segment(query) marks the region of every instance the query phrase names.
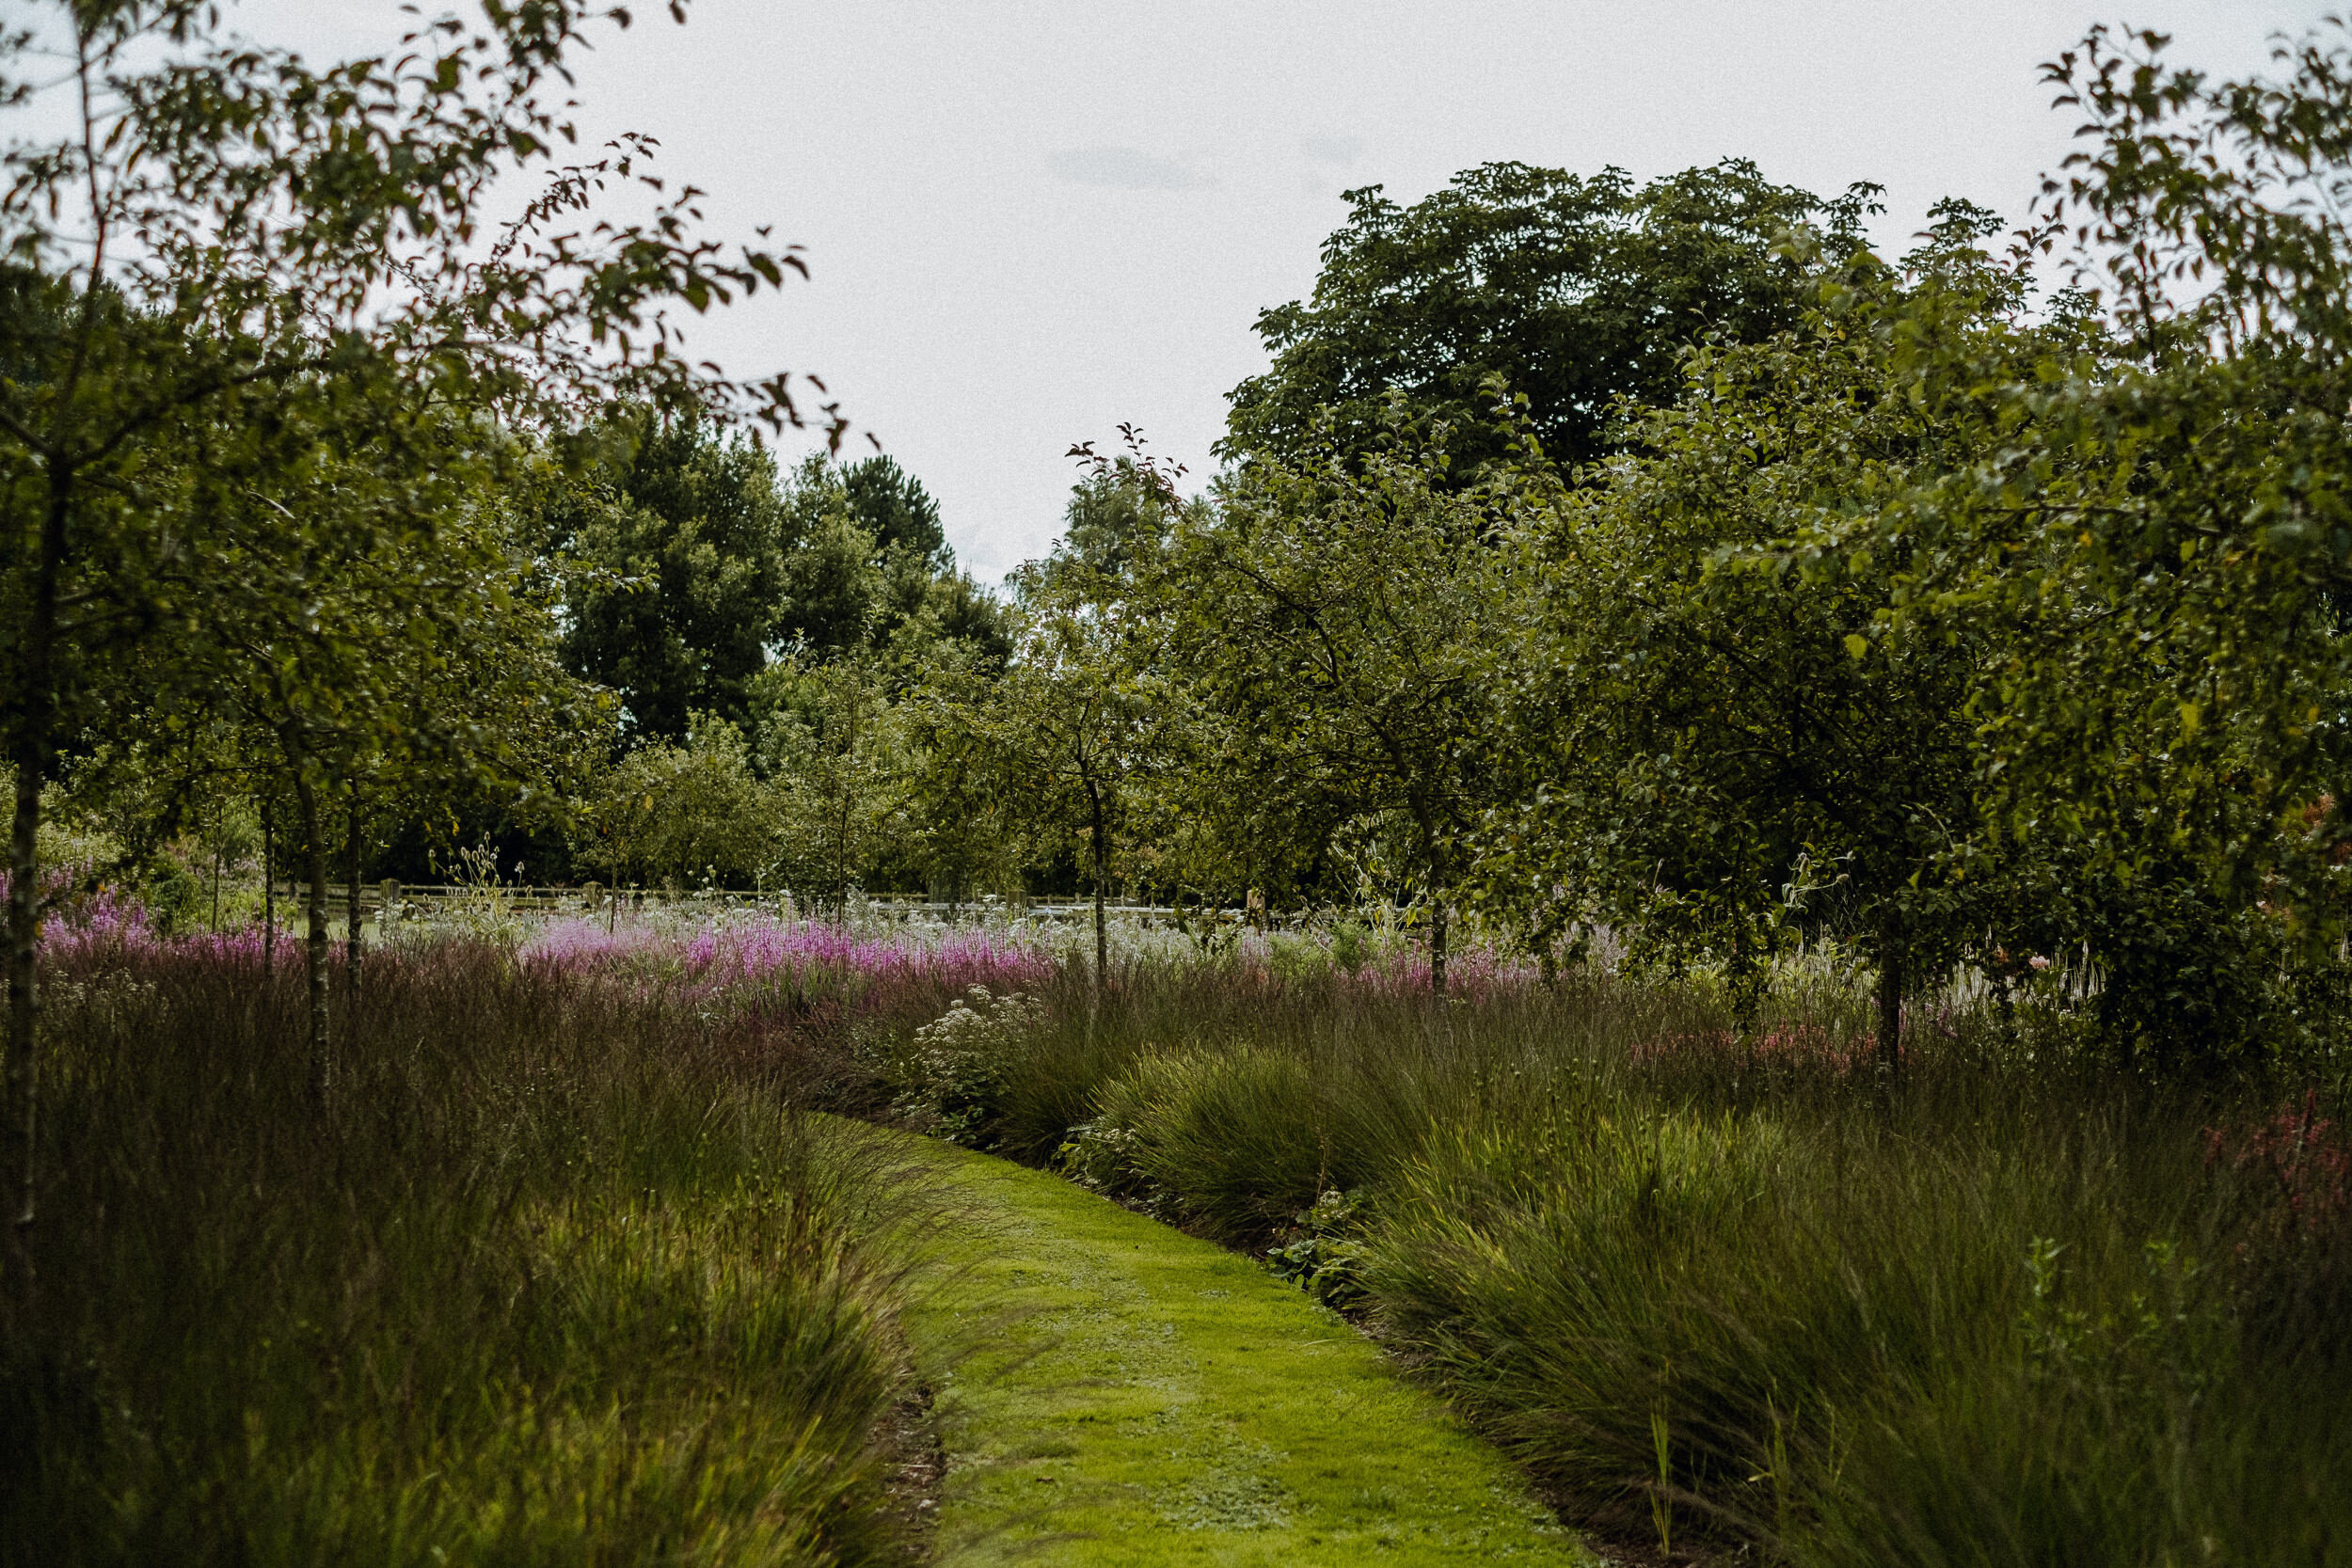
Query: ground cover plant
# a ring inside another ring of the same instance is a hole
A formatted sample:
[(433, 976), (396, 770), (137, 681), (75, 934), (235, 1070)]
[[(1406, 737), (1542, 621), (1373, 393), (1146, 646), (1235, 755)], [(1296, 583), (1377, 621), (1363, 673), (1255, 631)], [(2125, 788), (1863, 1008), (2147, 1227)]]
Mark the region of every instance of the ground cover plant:
[(1897, 1074), (1881, 1073), (1870, 971), (1833, 948), (1781, 961), (1742, 1033), (1724, 975), (1593, 965), (1558, 975), (1472, 947), (1442, 1002), (1408, 942), (1306, 929), (1204, 954), (1184, 935), (1129, 933), (1113, 974), (1097, 976), (1089, 934), (817, 924), (747, 911), (398, 933), (338, 996), (339, 1088), (323, 1109), (305, 1089), (306, 995), (294, 953), (265, 962), (258, 932), (167, 938), (103, 902), (51, 930), (52, 1128), (72, 1161), (10, 1296), (11, 1518), (42, 1520), (39, 1550), (69, 1557), (294, 1560), (335, 1549), (426, 1561), (433, 1546), (560, 1561), (696, 1544), (715, 1560), (896, 1560), (909, 1534), (890, 1481), (908, 1363), (899, 1327), (928, 1203), (902, 1167), (787, 1110), (840, 1110), (1011, 1155), (1224, 1244), (1358, 1322), (1520, 1463), (1570, 1523), (1612, 1538), (1808, 1562), (2339, 1561), (2345, 1529), (2334, 1474), (2344, 1382), (2352, 1169), (2340, 1063), (2326, 1052), (2281, 1057), (2268, 1073), (2182, 1085), (2119, 1064), (2100, 1041), (2096, 993), (2049, 965), (2004, 1000), (1987, 989), (1915, 1007)]

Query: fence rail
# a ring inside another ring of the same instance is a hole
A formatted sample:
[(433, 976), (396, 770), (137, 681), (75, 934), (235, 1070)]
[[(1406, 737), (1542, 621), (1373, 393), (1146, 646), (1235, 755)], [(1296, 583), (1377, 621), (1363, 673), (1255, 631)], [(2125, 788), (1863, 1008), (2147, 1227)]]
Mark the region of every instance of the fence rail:
[[(424, 908), (493, 898), (505, 908), (518, 911), (602, 911), (611, 900), (625, 908), (778, 909), (787, 895), (721, 891), (688, 893), (632, 887), (608, 889), (593, 883), (575, 886), (414, 884), (388, 881), (360, 884), (359, 906), (362, 918), (380, 913), (386, 903)], [(1091, 899), (941, 900), (907, 895), (864, 895), (854, 901), (857, 907), (871, 913), (902, 918), (979, 919), (992, 915), (1054, 921), (1092, 918)], [(1104, 912), (1116, 918), (1143, 921), (1214, 918), (1240, 922), (1252, 912), (1240, 907), (1174, 906), (1129, 902), (1108, 902)], [(349, 905), (347, 883), (329, 886), (324, 911), (341, 919)], [(285, 908), (298, 910), (306, 894), (299, 882), (279, 882), (276, 895)], [(795, 908), (810, 914), (818, 908), (800, 901)]]

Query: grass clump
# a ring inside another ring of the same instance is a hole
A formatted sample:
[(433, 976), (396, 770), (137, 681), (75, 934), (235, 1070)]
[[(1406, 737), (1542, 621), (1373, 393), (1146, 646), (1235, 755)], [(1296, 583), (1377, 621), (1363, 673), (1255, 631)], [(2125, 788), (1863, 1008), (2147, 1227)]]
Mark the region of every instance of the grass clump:
[(1863, 1000), (1824, 973), (1795, 976), (1743, 1036), (1704, 985), (1588, 976), (1554, 987), (1498, 985), (1449, 1005), (1314, 974), (1210, 967), (1131, 971), (1098, 1011), (1065, 997), (996, 1064), (1000, 1148), (1031, 1158), (1061, 1117), (1070, 1172), (1219, 1240), (1265, 1251), (1277, 1272), (1349, 1308), (1517, 1456), (1577, 1520), (1627, 1535), (1811, 1564), (2352, 1563), (2352, 1491), (2339, 1484), (2352, 1418), (2352, 1145), (2323, 1071), (2162, 1084), (2096, 1053), (2070, 1005), (1916, 1012), (1899, 1079), (1874, 1071)]
[(893, 1491), (892, 1411), (908, 1390), (897, 1323), (898, 1263), (923, 1220), (920, 1195), (882, 1154), (785, 1111), (784, 1050), (747, 1053), (742, 1028), (643, 977), (453, 942), (378, 954), (339, 1001), (340, 1072), (323, 1103), (305, 1095), (301, 978), (293, 969), (167, 945), (69, 957), (51, 979), (46, 1097), (58, 1172), (0, 1294), (0, 1562), (517, 1562), (881, 1563), (904, 1560), (912, 1533)]
[(1152, 1208), (1193, 1219), (1215, 1240), (1244, 1241), (1258, 1237), (1314, 1198), (1336, 1179), (1330, 1164), (1327, 1107), (1309, 1064), (1290, 1054), (1244, 1049), (1219, 1053), (1145, 1056), (1102, 1088), (1094, 1119), (1075, 1130), (1061, 1161), (1102, 1191), (1147, 1197)]

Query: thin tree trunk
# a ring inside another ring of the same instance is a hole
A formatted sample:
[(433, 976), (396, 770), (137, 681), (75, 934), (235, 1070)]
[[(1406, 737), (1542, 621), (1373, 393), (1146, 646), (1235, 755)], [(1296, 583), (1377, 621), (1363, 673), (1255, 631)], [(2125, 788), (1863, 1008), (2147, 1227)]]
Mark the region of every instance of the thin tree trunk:
[(1093, 895), (1096, 955), (1095, 958), (1094, 990), (1098, 999), (1104, 991), (1107, 972), (1107, 939), (1104, 888), (1106, 874), (1106, 847), (1104, 835), (1104, 816), (1100, 785), (1089, 784), (1092, 831)]
[(221, 840), (225, 809), (216, 809), (215, 856), (212, 871), (211, 900), (209, 926), (211, 933), (216, 935), (219, 929), (219, 911), (223, 848)]
[(38, 1094), (36, 1032), (38, 1018), (37, 966), (40, 911), (38, 836), (41, 792), (51, 759), (51, 731), (55, 718), (54, 668), (59, 574), (66, 546), (72, 472), (53, 463), (49, 475), (48, 501), (21, 642), (23, 680), (10, 754), (17, 781), (10, 839), (6, 970), (8, 1012), (7, 1082), (8, 1104), (0, 1108), (0, 1192), (10, 1180), (18, 1184), (15, 1225), (28, 1228), (36, 1217)]
[(329, 1032), (329, 968), (331, 945), (327, 924), (328, 855), (315, 787), (298, 767), (294, 785), (304, 832), (307, 879), (308, 925), (306, 949), (309, 1008), (310, 1087), (314, 1100), (322, 1103), (332, 1084)]
[(1877, 1001), (1878, 1016), (1877, 1056), (1883, 1073), (1891, 1078), (1900, 1068), (1900, 1039), (1903, 997), (1907, 983), (1905, 957), (1897, 933), (1891, 924), (1882, 929), (1880, 944), (1880, 976)]
[(263, 940), (265, 971), (274, 974), (274, 954), (277, 932), (275, 909), (274, 804), (264, 798), (262, 810), (264, 843), (264, 927)]
[(35, 1042), (37, 1006), (35, 984), (39, 912), (37, 839), (41, 779), (35, 756), (40, 749), (21, 739), (12, 750), (17, 783), (10, 847), (8, 928), (8, 1052), (6, 1083), (5, 1126), (0, 1126), (0, 1193), (11, 1179), (20, 1184), (14, 1222), (20, 1227), (30, 1227), (35, 1212), (35, 1165), (38, 1079)]
[(355, 800), (349, 815), (345, 850), (347, 910), (346, 933), (346, 987), (355, 996), (358, 983), (362, 950), (361, 927), (361, 863), (360, 816)]
[(843, 807), (836, 834), (835, 873), (834, 879), (835, 886), (835, 924), (846, 926), (847, 916), (848, 863), (848, 847), (850, 818), (853, 803), (846, 784), (842, 796)]
[(1450, 907), (1441, 893), (1433, 903), (1432, 934), (1430, 950), (1433, 996), (1441, 999), (1448, 995), (1448, 945)]
[(1411, 800), (1412, 814), (1421, 837), (1424, 864), (1427, 870), (1432, 916), (1430, 954), (1433, 998), (1443, 999), (1447, 994), (1449, 889), (1445, 884), (1439, 842), (1431, 806), (1416, 796)]

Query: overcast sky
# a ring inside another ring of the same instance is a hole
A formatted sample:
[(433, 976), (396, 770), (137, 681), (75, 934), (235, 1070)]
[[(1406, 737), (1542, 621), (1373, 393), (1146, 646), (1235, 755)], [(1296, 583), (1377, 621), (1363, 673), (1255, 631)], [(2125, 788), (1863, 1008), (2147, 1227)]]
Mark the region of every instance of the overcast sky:
[[(1204, 478), (1230, 388), (1264, 365), (1252, 327), (1258, 310), (1310, 292), (1321, 240), (1343, 218), (1343, 189), (1375, 182), (1409, 201), (1480, 162), (1518, 160), (1588, 173), (1613, 163), (1644, 178), (1732, 155), (1754, 159), (1770, 178), (1830, 195), (1861, 179), (1887, 187), (1880, 243), (1899, 248), (1937, 197), (1961, 195), (2015, 217), (2065, 150), (2074, 121), (2051, 108), (2037, 69), (2102, 19), (2172, 32), (2175, 58), (2230, 74), (2259, 68), (2275, 31), (2301, 31), (2329, 8), (2268, 0), (2166, 0), (2121, 10), (2017, 0), (1931, 6), (1914, 0), (1491, 3), (985, 3), (981, 0), (696, 0), (682, 29), (643, 0), (638, 24), (589, 61), (580, 82), (585, 126), (658, 135), (667, 174), (707, 188), (713, 223), (745, 235), (762, 221), (804, 247), (813, 278), (702, 327), (693, 346), (737, 372), (818, 372), (855, 420), (934, 492), (961, 562), (987, 582), (1051, 545), (1073, 473), (1064, 451), (1127, 420)], [(246, 0), (238, 24), (263, 40), (380, 50), (361, 4)]]

